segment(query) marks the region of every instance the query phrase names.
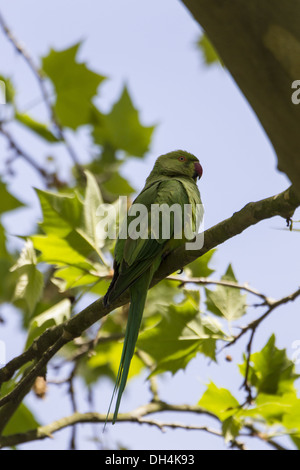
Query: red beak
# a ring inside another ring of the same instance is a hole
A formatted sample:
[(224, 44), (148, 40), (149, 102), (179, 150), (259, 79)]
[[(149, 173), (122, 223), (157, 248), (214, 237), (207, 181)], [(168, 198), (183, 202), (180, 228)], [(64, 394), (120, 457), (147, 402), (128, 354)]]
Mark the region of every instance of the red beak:
[(200, 179), (201, 178), (203, 173), (203, 169), (200, 163), (199, 162), (195, 162), (194, 165), (195, 173), (195, 177)]

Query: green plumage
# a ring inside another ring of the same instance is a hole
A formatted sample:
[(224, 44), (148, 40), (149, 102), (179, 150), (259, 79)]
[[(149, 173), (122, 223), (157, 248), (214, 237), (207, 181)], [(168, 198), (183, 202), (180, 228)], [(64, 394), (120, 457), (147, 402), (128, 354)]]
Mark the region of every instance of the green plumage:
[[(113, 396), (118, 392), (113, 419), (113, 423), (116, 421), (121, 399), (127, 380), (131, 360), (133, 356), (147, 296), (147, 292), (154, 274), (165, 256), (179, 245), (185, 242), (185, 238), (175, 239), (178, 235), (175, 230), (180, 225), (181, 236), (186, 227), (191, 231), (196, 232), (201, 219), (196, 217), (196, 209), (201, 203), (200, 193), (195, 181), (202, 176), (202, 168), (197, 158), (188, 152), (179, 150), (161, 156), (157, 159), (153, 169), (146, 181), (145, 186), (134, 202), (128, 213), (127, 228), (139, 214), (132, 214), (139, 203), (146, 207), (145, 216), (142, 220), (147, 224), (146, 237), (133, 237), (129, 229), (126, 239), (118, 238), (115, 248), (114, 277), (104, 299), (104, 304), (110, 304), (129, 288), (130, 294), (130, 305), (123, 349)], [(160, 205), (165, 204), (170, 207), (177, 203), (182, 209), (182, 219), (176, 224), (175, 217), (171, 216), (168, 222), (170, 236), (166, 239), (162, 231), (162, 224), (160, 219), (158, 229), (152, 230), (154, 223), (152, 209), (153, 205)], [(185, 204), (189, 204), (191, 208), (191, 217), (183, 218)]]

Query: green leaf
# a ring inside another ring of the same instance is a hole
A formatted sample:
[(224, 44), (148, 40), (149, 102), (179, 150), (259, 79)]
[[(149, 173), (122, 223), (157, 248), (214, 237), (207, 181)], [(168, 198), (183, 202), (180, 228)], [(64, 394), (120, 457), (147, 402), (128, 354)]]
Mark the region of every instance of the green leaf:
[(3, 258), (8, 258), (9, 256), (9, 255), (6, 248), (6, 235), (5, 230), (2, 224), (0, 224), (0, 257)]
[(87, 185), (85, 199), (80, 199), (76, 193), (70, 194), (59, 194), (46, 191), (37, 190), (43, 213), (43, 220), (40, 225), (46, 235), (35, 235), (30, 237), (36, 250), (40, 252), (39, 261), (67, 269), (59, 272), (57, 276), (52, 279), (62, 292), (68, 288), (86, 285), (93, 285), (103, 276), (107, 276), (109, 268), (99, 248), (104, 244), (98, 232), (98, 221), (97, 210), (102, 201), (100, 190), (93, 176), (87, 171)]
[(263, 422), (267, 428), (273, 427), (270, 429), (280, 429), (280, 436), (285, 434), (289, 435), (294, 444), (299, 448), (300, 440), (300, 400), (297, 396), (296, 391), (284, 393), (282, 396), (276, 395), (271, 395), (260, 393), (255, 400), (255, 406), (251, 409), (241, 409), (240, 414), (249, 421), (249, 418), (258, 421), (260, 426)]
[(97, 94), (97, 90), (100, 84), (105, 78), (89, 69), (86, 64), (77, 62), (77, 55), (81, 43), (78, 43), (65, 50), (59, 51), (51, 50), (48, 56), (43, 58), (42, 62), (43, 70), (53, 83), (56, 93), (56, 102), (54, 108), (59, 121), (61, 125), (75, 129), (82, 125), (89, 124), (91, 120), (92, 102), (92, 98)]
[(21, 403), (6, 426), (3, 432), (3, 436), (28, 432), (26, 431), (32, 430), (36, 428), (40, 425), (28, 407)]
[(59, 289), (60, 292), (64, 292), (69, 289), (73, 288), (86, 286), (88, 285), (92, 285), (99, 281), (99, 276), (96, 276), (79, 268), (72, 266), (66, 267), (59, 269), (55, 270), (54, 276), (51, 280)]
[(299, 451), (300, 449), (300, 431), (296, 436), (296, 434), (294, 435), (290, 435), (291, 439)]
[(14, 301), (24, 299), (30, 312), (32, 312), (42, 295), (44, 284), (43, 274), (37, 269), (36, 264), (37, 261), (35, 251), (31, 240), (27, 240), (18, 260), (14, 266), (9, 270), (12, 272), (16, 271), (18, 276), (14, 294)]
[(155, 325), (153, 325), (140, 334), (137, 344), (138, 347), (146, 352), (155, 360), (157, 364), (153, 374), (163, 373), (170, 370), (173, 374), (180, 369), (184, 369), (191, 359), (199, 352), (215, 360), (215, 348), (217, 339), (224, 338), (224, 334), (220, 326), (214, 325), (205, 318), (201, 318), (199, 314), (199, 296), (197, 303), (192, 296), (186, 298), (180, 305), (170, 305), (166, 307), (159, 322)]
[[(210, 289), (205, 289), (207, 299), (206, 300), (206, 305), (208, 310), (216, 315), (224, 317), (229, 321), (235, 320), (239, 318), (246, 313), (246, 295), (242, 295), (239, 289), (231, 287), (227, 287), (218, 285), (214, 291), (208, 290)], [(238, 283), (234, 275), (231, 265), (229, 265), (227, 270), (225, 274), (221, 279), (226, 281), (230, 281), (236, 283)]]
[[(115, 382), (117, 376), (123, 345), (123, 341), (109, 341), (107, 342), (102, 342), (95, 348), (94, 355), (87, 360), (84, 360), (80, 368), (79, 373), (84, 376), (85, 380), (89, 384), (97, 380), (101, 376), (105, 375), (109, 377)], [(129, 371), (128, 380), (137, 375), (138, 375), (145, 366), (141, 360), (135, 355), (134, 355), (131, 362)]]
[(94, 177), (90, 172), (86, 171), (87, 183), (84, 204), (83, 217), (84, 215), (84, 232), (95, 248), (97, 250), (104, 245), (101, 235), (98, 228), (98, 224), (102, 217), (102, 216), (98, 214), (99, 207), (103, 204), (103, 200), (100, 191), (99, 187)]
[(5, 257), (4, 253), (1, 253), (0, 262), (0, 277), (1, 281), (0, 286), (0, 302), (12, 302), (18, 277), (17, 273), (9, 272), (12, 265), (12, 261), (10, 260), (9, 256)]
[[(53, 235), (51, 241), (55, 237), (64, 239), (59, 245), (68, 243), (72, 249), (88, 257), (95, 251), (103, 263), (106, 264), (102, 254), (99, 248), (104, 245), (104, 241), (101, 237), (102, 234), (98, 229), (97, 225), (101, 218), (101, 215), (97, 216), (97, 211), (103, 202), (99, 188), (95, 179), (91, 173), (86, 172), (87, 178), (87, 185), (85, 199), (81, 200), (76, 193), (70, 194), (62, 194), (39, 190), (36, 190), (39, 198), (43, 214), (43, 221), (39, 224), (43, 231), (48, 235)], [(53, 256), (56, 255), (54, 251)]]
[(43, 222), (39, 224), (43, 231), (48, 234), (54, 234), (60, 237), (65, 237), (76, 227), (80, 226), (83, 208), (83, 204), (79, 200), (76, 194), (62, 194), (36, 189), (37, 194), (40, 202), (43, 214)]
[[(277, 423), (283, 424), (283, 420), (288, 416), (293, 416), (295, 406), (297, 407), (299, 405), (300, 401), (297, 397), (295, 392), (288, 392), (280, 396), (278, 395), (271, 395), (263, 393), (259, 393), (256, 398), (254, 403), (254, 407), (249, 409), (240, 410), (244, 417), (248, 417), (255, 418), (260, 420), (264, 419), (268, 425), (273, 425)], [(300, 429), (300, 421), (298, 421), (298, 425)]]
[(212, 249), (202, 256), (186, 266), (185, 270), (189, 276), (196, 277), (208, 277), (215, 271), (212, 269), (207, 265), (210, 263), (211, 259), (214, 254), (216, 250), (217, 249)]
[[(299, 441), (300, 438), (300, 399), (299, 399), (292, 401), (292, 405), (289, 411), (289, 413), (284, 414), (282, 422), (285, 427), (290, 430), (295, 430), (293, 431), (297, 432), (297, 437)], [(298, 443), (297, 440), (293, 441), (299, 445), (299, 442)]]
[(223, 422), (236, 413), (239, 406), (239, 403), (231, 393), (230, 391), (224, 388), (218, 388), (212, 381), (208, 386), (206, 391), (205, 391), (198, 404), (203, 408), (217, 416)]
[(14, 256), (9, 253), (6, 246), (6, 233), (4, 228), (2, 224), (0, 224), (0, 280), (1, 278), (0, 287), (0, 303), (7, 302), (11, 302), (13, 297), (18, 277), (17, 273), (12, 273), (10, 270), (14, 261)]
[(29, 310), (31, 312), (33, 311), (37, 303), (40, 299), (43, 293), (44, 281), (42, 273), (33, 265), (26, 265), (18, 270), (19, 276), (16, 286), (13, 300), (16, 301), (21, 299), (25, 300)]
[(45, 330), (52, 326), (58, 325), (69, 319), (71, 315), (71, 301), (68, 299), (64, 299), (52, 307), (41, 314), (35, 317), (32, 321), (29, 328), (28, 336), (26, 344), (26, 349), (30, 346), (36, 337), (40, 336)]
[(14, 102), (16, 91), (15, 93), (15, 88), (11, 79), (7, 77), (0, 75), (0, 81), (4, 82), (5, 86), (5, 98), (6, 104), (13, 104)]
[(21, 202), (10, 193), (7, 189), (6, 184), (0, 181), (0, 214), (6, 212), (12, 211), (21, 207), (25, 205)]
[(23, 114), (16, 112), (15, 117), (16, 120), (36, 134), (40, 137), (52, 143), (57, 142), (59, 142), (60, 139), (59, 139), (51, 132), (46, 124), (36, 121), (28, 115), (27, 114)]
[[(287, 357), (285, 349), (279, 350), (275, 345), (275, 335), (273, 334), (263, 349), (259, 352), (251, 354), (250, 361), (250, 365), (248, 377), (249, 383), (256, 388), (258, 393), (262, 393), (270, 395), (282, 395), (288, 392), (294, 392), (294, 381), (300, 376), (295, 373), (295, 364)], [(245, 373), (246, 362), (240, 366), (241, 374)]]
[(211, 66), (209, 65), (219, 64), (223, 65), (223, 63), (212, 44), (205, 33), (200, 38), (197, 43), (198, 48), (201, 50), (205, 64)]
[(175, 299), (180, 295), (182, 295), (182, 293), (178, 288), (175, 282), (171, 281), (167, 279), (165, 279), (159, 283), (152, 288), (148, 291), (147, 300), (144, 311), (143, 318), (148, 317), (153, 318), (157, 314), (161, 314), (161, 312), (169, 308), (170, 305), (175, 303)]
[(109, 179), (102, 184), (102, 186), (104, 190), (115, 195), (127, 195), (133, 194), (134, 190), (130, 185), (126, 179), (122, 177), (119, 173), (116, 172), (111, 175)]
[[(95, 179), (91, 174), (87, 172), (88, 178), (87, 188), (84, 203), (84, 214), (82, 226), (78, 231), (80, 233), (87, 239), (97, 253), (103, 264), (107, 266), (107, 262), (100, 248), (104, 247), (108, 250), (114, 245), (118, 232), (118, 228), (120, 221), (120, 216), (124, 215), (124, 211), (122, 213), (122, 208), (124, 209), (124, 204), (122, 205), (118, 199), (109, 204), (103, 202), (99, 188)], [(125, 210), (128, 209), (126, 205)]]
[(28, 239), (25, 244), (23, 249), (20, 254), (19, 258), (15, 264), (11, 269), (11, 271), (14, 271), (21, 268), (26, 265), (32, 265), (32, 264), (36, 265), (37, 262), (36, 255), (32, 242)]
[(98, 279), (98, 282), (93, 284), (89, 289), (89, 292), (98, 296), (104, 296), (106, 293), (110, 284), (111, 280), (112, 279), (106, 279), (103, 275), (102, 279)]
[(74, 231), (73, 230), (65, 239), (50, 233), (48, 236), (40, 235), (35, 235), (30, 237), (36, 249), (40, 251), (39, 262), (44, 262), (55, 265), (60, 266), (70, 265), (87, 271), (95, 269), (92, 262), (88, 260), (88, 256), (93, 252), (93, 248), (81, 235)]
[(130, 155), (142, 158), (149, 148), (154, 126), (146, 127), (140, 123), (138, 111), (134, 107), (126, 87), (125, 86), (119, 100), (113, 107), (109, 114), (105, 114), (95, 111), (94, 114), (95, 123), (93, 132), (93, 136), (96, 144), (113, 148), (123, 150)]
[(234, 416), (229, 417), (223, 421), (222, 426), (222, 430), (225, 440), (226, 444), (227, 443), (233, 440), (238, 436), (240, 431), (242, 427), (242, 423), (240, 419), (239, 419)]

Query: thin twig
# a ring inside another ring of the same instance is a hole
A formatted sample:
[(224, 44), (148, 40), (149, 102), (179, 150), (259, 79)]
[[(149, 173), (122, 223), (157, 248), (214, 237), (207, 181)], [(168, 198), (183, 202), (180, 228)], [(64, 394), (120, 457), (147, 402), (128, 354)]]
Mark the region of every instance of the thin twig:
[[(76, 363), (75, 361), (75, 364), (73, 368), (69, 378), (68, 379), (69, 388), (68, 390), (70, 397), (72, 409), (73, 413), (76, 413), (78, 411), (75, 397), (74, 386), (74, 378), (76, 374), (78, 366), (78, 362)], [(72, 430), (70, 442), (70, 449), (75, 451), (76, 447), (76, 425), (72, 426)]]
[(253, 402), (252, 390), (248, 380), (249, 377), (250, 365), (251, 354), (253, 341), (256, 328), (253, 328), (250, 337), (249, 341), (246, 348), (247, 356), (246, 362), (246, 366), (244, 380), (243, 385), (242, 383), (241, 388), (245, 388), (247, 395), (246, 403), (242, 405), (242, 407), (247, 403), (248, 404), (252, 404)]
[[(278, 443), (271, 437), (267, 434), (262, 432), (254, 427), (254, 426), (250, 424), (245, 424), (245, 428), (249, 430), (249, 434), (245, 436), (251, 437), (255, 437), (263, 441), (267, 444), (274, 448), (276, 450), (285, 451), (289, 450)], [(282, 433), (282, 435), (277, 437), (283, 437), (287, 435), (293, 435), (293, 433), (287, 433), (289, 432), (285, 433)], [(244, 434), (240, 433), (241, 436), (245, 435)]]
[(10, 133), (5, 129), (4, 128), (2, 124), (0, 124), (0, 133), (7, 139), (9, 146), (16, 154), (16, 155), (20, 156), (42, 176), (42, 177), (47, 179), (49, 175), (48, 175), (46, 170), (42, 167), (26, 152), (22, 149), (21, 148), (16, 142)]
[(168, 276), (168, 280), (180, 282), (183, 286), (188, 283), (191, 283), (199, 285), (217, 285), (225, 287), (228, 287), (236, 289), (245, 291), (261, 298), (264, 302), (264, 304), (268, 304), (272, 301), (262, 293), (251, 287), (246, 284), (239, 284), (231, 281), (221, 280), (216, 280), (208, 278), (202, 277), (193, 277), (186, 279), (177, 276), (171, 275), (173, 276)]
[[(0, 132), (6, 139), (8, 143), (10, 148), (15, 152), (16, 157), (21, 157), (25, 161), (45, 180), (48, 187), (53, 186), (60, 187), (64, 185), (64, 183), (58, 179), (57, 175), (54, 173), (51, 174), (46, 171), (46, 169), (41, 166), (36, 162), (32, 156), (27, 153), (24, 149), (22, 149), (8, 130), (4, 128), (0, 122)], [(13, 161), (11, 158), (9, 163)]]
[(45, 81), (45, 77), (42, 71), (35, 63), (32, 57), (21, 42), (20, 42), (12, 32), (5, 21), (3, 16), (0, 12), (0, 25), (5, 35), (15, 49), (23, 58), (32, 72), (38, 82), (43, 99), (49, 113), (52, 122), (56, 128), (59, 139), (63, 141), (68, 151), (70, 157), (78, 171), (81, 177), (85, 178), (84, 172), (79, 162), (79, 159), (74, 149), (68, 140), (65, 134), (64, 130), (60, 124), (57, 117), (48, 92)]
[[(146, 419), (143, 417), (153, 413), (165, 411), (186, 412), (186, 411), (204, 414), (210, 414), (198, 406), (194, 406), (185, 405), (179, 406), (168, 405), (164, 403), (152, 403), (152, 402), (129, 413), (120, 413), (118, 419), (118, 423), (124, 423), (128, 422), (142, 424), (146, 424), (158, 427), (162, 430), (166, 427), (190, 430), (197, 430), (210, 432), (216, 436), (223, 437), (222, 432), (214, 431), (205, 426), (195, 426), (178, 423), (159, 423), (155, 420)], [(92, 412), (84, 413), (75, 412), (70, 416), (60, 419), (45, 426), (41, 426), (34, 430), (19, 434), (0, 437), (0, 448), (51, 437), (53, 433), (70, 426), (80, 423), (105, 423), (107, 418), (105, 414), (95, 413)], [(107, 420), (111, 421), (112, 415)], [(218, 422), (220, 421), (214, 416)]]
[(101, 336), (91, 340), (86, 341), (81, 344), (79, 344), (77, 349), (76, 349), (72, 355), (67, 358), (68, 362), (77, 361), (94, 350), (95, 347), (101, 344), (109, 343), (110, 342), (114, 342), (124, 338), (124, 333), (116, 333), (105, 336)]
[[(151, 372), (155, 369), (155, 364), (148, 354), (141, 350), (137, 349), (136, 352), (137, 357), (139, 358), (150, 371)], [(148, 379), (150, 387), (150, 390), (152, 394), (152, 401), (159, 401), (158, 388), (157, 380), (155, 376), (152, 376), (148, 378)]]
[(270, 298), (268, 302), (269, 307), (265, 313), (257, 319), (252, 322), (245, 327), (242, 328), (239, 334), (234, 337), (232, 341), (224, 346), (224, 348), (230, 347), (231, 346), (237, 342), (246, 332), (250, 330), (255, 331), (256, 329), (265, 318), (270, 315), (271, 312), (276, 308), (289, 302), (294, 301), (299, 295), (300, 297), (300, 288), (293, 293), (276, 301), (272, 300), (271, 302)]
[[(193, 407), (188, 405), (177, 406), (151, 402), (130, 413), (120, 413), (118, 419), (118, 423), (136, 423), (141, 425), (145, 424), (159, 428), (163, 432), (165, 428), (190, 430), (199, 431), (203, 431), (218, 437), (224, 437), (222, 432), (204, 425), (192, 425), (174, 422), (170, 423), (166, 422), (162, 422), (147, 418), (149, 414), (166, 411), (183, 412), (187, 411), (196, 413), (203, 412), (197, 405)], [(53, 433), (57, 432), (67, 427), (80, 423), (104, 423), (107, 418), (105, 414), (91, 412), (83, 413), (76, 412), (69, 416), (58, 420), (51, 423), (23, 433), (0, 437), (0, 448), (10, 447), (25, 443), (52, 437)], [(244, 428), (250, 432), (246, 434), (242, 432), (240, 434), (246, 437), (256, 437), (277, 450), (288, 450), (279, 444), (267, 435), (262, 433), (253, 426), (246, 424)], [(245, 444), (234, 438), (230, 443), (231, 447), (236, 447), (245, 451)], [(215, 416), (213, 416), (219, 424), (220, 420)]]
[[(147, 424), (151, 426), (155, 426), (164, 433), (166, 428), (175, 429), (179, 429), (199, 431), (203, 431), (209, 434), (223, 438), (225, 437), (222, 432), (211, 428), (207, 426), (190, 425), (182, 423), (174, 422), (170, 423), (157, 421), (144, 418), (140, 418), (137, 422), (141, 424)], [(237, 448), (240, 450), (246, 450), (245, 443), (233, 439), (230, 443), (231, 448)]]
[(252, 350), (252, 346), (254, 338), (255, 333), (258, 327), (262, 322), (266, 318), (278, 307), (287, 303), (293, 301), (300, 296), (300, 288), (295, 291), (295, 292), (276, 301), (272, 301), (268, 298), (268, 303), (269, 307), (263, 315), (258, 318), (242, 329), (240, 333), (230, 342), (224, 345), (223, 349), (231, 346), (237, 342), (247, 331), (251, 331), (250, 337), (246, 349), (247, 354), (246, 363), (245, 374), (243, 384), (242, 382), (241, 388), (245, 388), (247, 395), (247, 400), (240, 406), (242, 407), (247, 404), (251, 404), (253, 401), (251, 386), (249, 384), (249, 379), (250, 365)]

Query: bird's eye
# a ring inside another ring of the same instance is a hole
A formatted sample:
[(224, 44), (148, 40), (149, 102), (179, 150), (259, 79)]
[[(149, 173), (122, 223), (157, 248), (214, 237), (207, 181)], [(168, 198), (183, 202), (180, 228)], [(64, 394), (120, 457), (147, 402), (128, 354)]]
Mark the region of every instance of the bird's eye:
[(184, 156), (180, 156), (179, 158), (178, 156), (178, 160), (182, 162), (186, 161), (186, 158)]

